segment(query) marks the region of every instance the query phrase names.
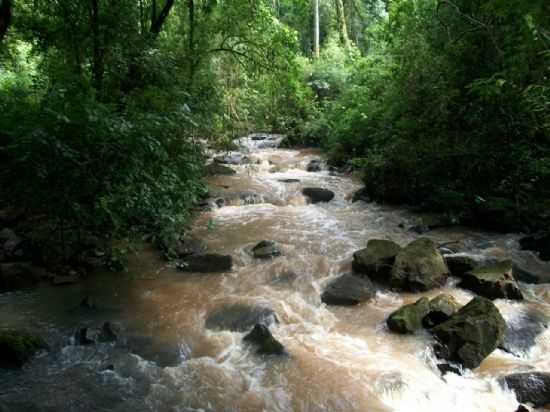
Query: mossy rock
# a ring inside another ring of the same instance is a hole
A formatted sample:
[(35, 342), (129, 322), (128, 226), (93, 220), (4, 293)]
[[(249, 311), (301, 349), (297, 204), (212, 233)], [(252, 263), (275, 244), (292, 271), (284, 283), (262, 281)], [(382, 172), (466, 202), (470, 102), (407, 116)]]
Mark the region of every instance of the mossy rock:
[(20, 368), (28, 361), (39, 351), (48, 348), (46, 342), (40, 337), (25, 331), (15, 330), (0, 330), (0, 368)]
[(492, 353), (503, 341), (506, 329), (506, 323), (496, 306), (488, 299), (481, 297), (475, 297), (448, 320), (432, 329), (432, 331), (438, 342), (435, 348), (435, 352), (439, 357), (462, 365), (467, 368), (473, 369), (478, 367), (484, 359)]
[(431, 240), (426, 238), (419, 238), (408, 245), (397, 254), (391, 273), (390, 286), (398, 290), (412, 291), (412, 292), (429, 290), (436, 287), (442, 286), (446, 281), (449, 271), (445, 262), (435, 243)]
[(216, 162), (206, 165), (205, 170), (206, 174), (210, 176), (223, 175), (235, 175), (236, 173), (237, 172), (233, 169), (227, 166), (225, 166)]
[(391, 331), (402, 334), (411, 334), (413, 333), (422, 327), (422, 322), (424, 318), (430, 311), (430, 303), (429, 299), (424, 297), (414, 303), (403, 306), (394, 312), (388, 317), (387, 322), (388, 327)]
[(372, 239), (367, 242), (367, 247), (354, 253), (352, 266), (355, 273), (364, 274), (374, 279), (387, 281), (390, 275), (395, 259), (401, 248), (397, 243), (389, 240)]
[(422, 323), (423, 326), (428, 329), (432, 328), (446, 321), (460, 309), (460, 305), (453, 296), (446, 294), (440, 294), (431, 300), (429, 313), (423, 318)]
[(482, 296), (492, 299), (502, 298), (516, 300), (523, 300), (523, 295), (513, 275), (513, 262), (508, 260), (488, 266), (478, 268), (463, 275), (462, 280), (459, 286), (472, 291)]
[(479, 262), (472, 258), (468, 256), (462, 255), (449, 255), (445, 256), (445, 260), (451, 275), (457, 277), (461, 278), (467, 273), (475, 269), (479, 266)]

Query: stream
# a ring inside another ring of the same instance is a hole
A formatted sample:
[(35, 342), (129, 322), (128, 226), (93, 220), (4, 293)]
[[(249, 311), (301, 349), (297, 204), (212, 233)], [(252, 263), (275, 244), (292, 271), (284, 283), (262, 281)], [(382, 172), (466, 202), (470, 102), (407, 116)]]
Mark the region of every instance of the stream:
[[(441, 376), (432, 348), (433, 338), (425, 331), (406, 336), (391, 333), (384, 322), (389, 314), (404, 304), (413, 302), (420, 297), (449, 293), (464, 305), (475, 295), (456, 287), (457, 280), (450, 279), (444, 287), (423, 293), (396, 293), (382, 288), (371, 301), (352, 307), (325, 306), (320, 299), (324, 286), (339, 275), (351, 271), (352, 253), (365, 247), (369, 238), (390, 239), (403, 245), (423, 235), (439, 243), (458, 242), (465, 253), (486, 259), (512, 259), (530, 270), (548, 272), (550, 268), (531, 253), (518, 249), (519, 234), (496, 234), (463, 227), (440, 228), (421, 235), (407, 229), (418, 223), (419, 216), (403, 208), (351, 201), (352, 194), (362, 187), (360, 180), (326, 170), (307, 172), (309, 161), (322, 158), (318, 151), (281, 149), (247, 138), (239, 140), (252, 162), (234, 166), (237, 175), (209, 177), (211, 192), (226, 199), (223, 206), (201, 213), (193, 224), (192, 235), (207, 243), (209, 252), (233, 256), (233, 271), (221, 274), (182, 273), (147, 246), (131, 256), (128, 274), (102, 273), (67, 287), (42, 287), (32, 290), (0, 294), (0, 325), (30, 328), (45, 336), (52, 350), (35, 358), (20, 371), (0, 370), (0, 412), (20, 412), (194, 412), (319, 412), (446, 411), (514, 412), (518, 405), (514, 394), (498, 385), (497, 378), (512, 372), (535, 370), (550, 371), (550, 329), (538, 335), (534, 346), (517, 355), (497, 349), (478, 368), (461, 376), (451, 373)], [(270, 330), (289, 352), (289, 357), (258, 356), (242, 339), (245, 333), (205, 329), (205, 319), (220, 306), (236, 303), (272, 308), (279, 321)], [(550, 286), (520, 284), (526, 301), (495, 300), (504, 318), (513, 321), (529, 308), (550, 314)], [(107, 320), (121, 330), (122, 342), (80, 346), (71, 338), (79, 327), (100, 324)], [(263, 239), (278, 242), (283, 255), (269, 260), (253, 259), (250, 249)], [(320, 187), (332, 190), (336, 197), (328, 203), (309, 204), (302, 194), (303, 187)], [(94, 308), (80, 306), (83, 299), (93, 296)]]

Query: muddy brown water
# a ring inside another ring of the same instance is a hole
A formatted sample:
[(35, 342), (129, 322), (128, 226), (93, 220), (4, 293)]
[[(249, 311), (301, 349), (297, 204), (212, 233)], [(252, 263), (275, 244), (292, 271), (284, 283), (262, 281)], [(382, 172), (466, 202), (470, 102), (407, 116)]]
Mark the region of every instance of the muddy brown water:
[[(496, 379), (506, 373), (531, 370), (550, 371), (550, 331), (539, 334), (536, 345), (518, 357), (497, 349), (477, 369), (462, 376), (447, 374), (443, 379), (438, 372), (429, 334), (398, 336), (388, 332), (384, 319), (400, 305), (443, 292), (452, 294), (459, 301), (466, 304), (473, 294), (455, 287), (452, 281), (440, 289), (421, 294), (402, 294), (381, 290), (374, 300), (353, 308), (327, 307), (319, 301), (325, 283), (350, 269), (351, 255), (371, 238), (392, 239), (403, 245), (419, 236), (406, 230), (419, 218), (403, 209), (350, 201), (351, 194), (362, 185), (348, 176), (333, 176), (327, 171), (306, 173), (307, 162), (320, 156), (313, 150), (259, 149), (257, 141), (243, 141), (254, 163), (235, 167), (237, 175), (212, 178), (209, 183), (217, 195), (233, 199), (224, 207), (200, 214), (193, 226), (193, 234), (206, 242), (211, 252), (233, 255), (235, 267), (231, 273), (206, 275), (180, 273), (160, 258), (156, 252), (147, 248), (132, 256), (128, 274), (99, 274), (75, 286), (0, 294), (0, 325), (32, 328), (45, 335), (53, 350), (36, 358), (21, 371), (0, 371), (0, 404), (8, 411), (103, 411), (107, 412), (262, 411), (300, 412), (455, 411), (512, 412), (518, 407), (514, 394), (498, 386)], [(273, 335), (284, 344), (291, 356), (285, 359), (257, 357), (242, 341), (243, 333), (207, 330), (204, 326), (206, 315), (225, 303), (247, 303), (270, 307), (277, 313), (280, 323), (272, 328)], [(425, 234), (438, 242), (460, 241), (467, 253), (497, 259), (511, 257), (534, 270), (550, 270), (531, 253), (518, 251), (518, 234), (502, 235), (462, 228), (446, 228)], [(177, 359), (170, 367), (117, 343), (75, 347), (70, 338), (78, 326), (99, 324), (106, 320), (121, 326), (124, 336), (138, 336), (153, 344), (152, 352), (176, 351)], [(550, 312), (550, 286), (521, 284), (528, 302), (495, 301), (507, 319), (528, 307)], [(270, 261), (253, 260), (249, 249), (264, 238), (280, 243), (284, 255)], [(303, 187), (323, 187), (335, 191), (335, 199), (329, 203), (310, 205), (300, 193)], [(78, 307), (80, 301), (89, 294), (98, 302), (98, 310), (88, 311)], [(254, 192), (253, 200), (243, 200), (235, 193)], [(283, 179), (299, 179), (298, 183), (283, 183)]]

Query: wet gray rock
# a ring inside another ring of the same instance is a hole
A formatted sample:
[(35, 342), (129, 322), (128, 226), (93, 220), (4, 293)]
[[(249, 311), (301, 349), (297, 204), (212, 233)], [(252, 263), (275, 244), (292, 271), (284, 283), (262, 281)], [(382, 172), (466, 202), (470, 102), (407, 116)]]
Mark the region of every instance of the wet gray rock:
[(216, 162), (206, 165), (205, 170), (206, 174), (210, 176), (223, 175), (235, 175), (236, 171), (233, 169), (229, 167), (223, 165)]
[(48, 346), (44, 340), (39, 336), (33, 333), (27, 331), (10, 329), (2, 329), (0, 332), (0, 368), (9, 369), (15, 369), (20, 368), (34, 356), (38, 351), (48, 349)]
[(372, 239), (367, 242), (367, 247), (354, 253), (352, 267), (354, 272), (366, 275), (373, 279), (385, 281), (389, 279), (395, 259), (401, 248), (397, 243), (389, 240)]
[(513, 271), (513, 275), (516, 280), (529, 284), (545, 284), (550, 283), (550, 272), (543, 270), (529, 270), (519, 264), (514, 264)]
[(303, 195), (310, 199), (310, 203), (330, 202), (335, 196), (334, 192), (327, 189), (319, 188), (304, 188), (302, 191)]
[(239, 152), (229, 152), (229, 153), (215, 157), (214, 160), (215, 163), (223, 164), (238, 165), (243, 164), (250, 163), (250, 157), (246, 156)]
[(517, 356), (525, 355), (536, 343), (536, 338), (547, 329), (550, 320), (550, 316), (541, 311), (534, 309), (529, 309), (515, 314), (510, 318), (505, 320), (507, 325), (503, 343), (500, 346), (500, 348)]
[(307, 171), (310, 172), (320, 172), (322, 169), (322, 164), (320, 160), (314, 159), (309, 162), (306, 168)]
[(244, 341), (255, 345), (257, 349), (256, 353), (260, 355), (288, 355), (283, 345), (273, 337), (268, 327), (262, 324), (258, 324), (254, 326), (252, 331), (246, 335), (243, 339)]
[(397, 254), (391, 273), (390, 286), (398, 290), (413, 291), (425, 291), (437, 287), (442, 286), (446, 281), (449, 271), (443, 258), (436, 245), (432, 240), (425, 238), (419, 238), (408, 245)]
[(277, 316), (272, 309), (265, 307), (238, 303), (234, 304), (223, 305), (212, 312), (208, 316), (205, 323), (206, 328), (214, 330), (226, 330), (240, 332), (244, 332), (249, 330), (258, 324), (268, 326), (278, 322)]
[(252, 250), (254, 257), (260, 259), (269, 259), (275, 257), (281, 256), (281, 252), (279, 247), (274, 241), (263, 240), (256, 245)]
[(492, 299), (505, 298), (505, 299), (522, 300), (523, 296), (521, 291), (513, 275), (513, 262), (508, 260), (491, 265), (477, 268), (472, 271), (465, 273), (462, 277), (459, 287), (470, 290), (482, 296)]
[(548, 261), (550, 260), (550, 233), (539, 233), (534, 235), (524, 237), (519, 240), (520, 246), (523, 250), (529, 250), (537, 252), (541, 260)]
[(228, 255), (212, 254), (198, 254), (188, 256), (178, 264), (178, 269), (185, 272), (208, 273), (217, 273), (230, 271), (232, 268), (232, 257)]
[(424, 297), (414, 303), (403, 306), (391, 314), (386, 321), (388, 327), (391, 331), (402, 334), (411, 334), (413, 333), (422, 327), (422, 322), (424, 318), (430, 311), (430, 303), (429, 299)]
[(262, 141), (267, 140), (269, 136), (265, 134), (252, 134), (254, 135), (250, 135), (251, 140), (256, 141)]
[(349, 274), (345, 274), (329, 283), (325, 289), (321, 297), (322, 302), (331, 305), (353, 306), (372, 299), (376, 293), (371, 281), (367, 278), (362, 278)]
[(301, 181), (298, 179), (294, 179), (290, 178), (288, 179), (279, 179), (278, 181), (282, 183), (286, 183), (289, 184), (294, 183), (298, 183)]
[(126, 338), (126, 346), (130, 352), (137, 355), (146, 360), (153, 362), (158, 366), (163, 368), (168, 367), (174, 367), (179, 365), (185, 360), (185, 356), (181, 346), (178, 343), (160, 340), (152, 336), (132, 334)]
[(434, 348), (437, 356), (451, 362), (458, 363), (467, 368), (474, 369), (502, 343), (504, 338), (506, 327), (505, 321), (496, 306), (488, 299), (481, 297), (475, 297), (448, 320), (432, 329), (433, 334), (438, 342)]
[(464, 255), (458, 255), (452, 254), (450, 255), (445, 255), (445, 261), (449, 269), (451, 275), (457, 277), (461, 278), (467, 273), (474, 270), (481, 264), (471, 257)]
[(367, 187), (360, 189), (355, 192), (354, 193), (352, 197), (352, 203), (359, 202), (357, 201), (362, 201), (366, 203), (370, 203), (371, 199), (367, 191)]
[(175, 243), (174, 247), (174, 251), (175, 255), (179, 258), (184, 258), (193, 255), (205, 253), (207, 251), (207, 247), (206, 243), (199, 239), (195, 238), (191, 236), (183, 236)]
[(550, 404), (550, 373), (544, 372), (527, 372), (523, 373), (517, 373), (505, 376), (498, 381), (504, 386), (514, 391), (519, 402), (532, 404), (536, 409)]
[(461, 366), (458, 366), (446, 363), (440, 363), (442, 364), (437, 364), (437, 367), (441, 373), (442, 377), (448, 373), (453, 373), (457, 375), (462, 375), (462, 371), (460, 367)]
[(117, 328), (113, 326), (110, 322), (106, 322), (100, 327), (84, 327), (80, 328), (75, 332), (74, 337), (74, 341), (76, 345), (84, 346), (96, 344), (101, 343), (108, 343), (117, 341), (118, 337), (115, 331)]

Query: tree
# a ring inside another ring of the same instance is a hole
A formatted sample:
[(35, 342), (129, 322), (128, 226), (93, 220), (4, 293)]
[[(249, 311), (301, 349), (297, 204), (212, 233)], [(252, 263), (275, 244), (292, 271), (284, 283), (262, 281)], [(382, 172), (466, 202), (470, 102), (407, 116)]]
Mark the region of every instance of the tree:
[(11, 17), (12, 9), (11, 0), (1, 0), (0, 7), (0, 42), (2, 41), (6, 34), (10, 25), (11, 21)]

